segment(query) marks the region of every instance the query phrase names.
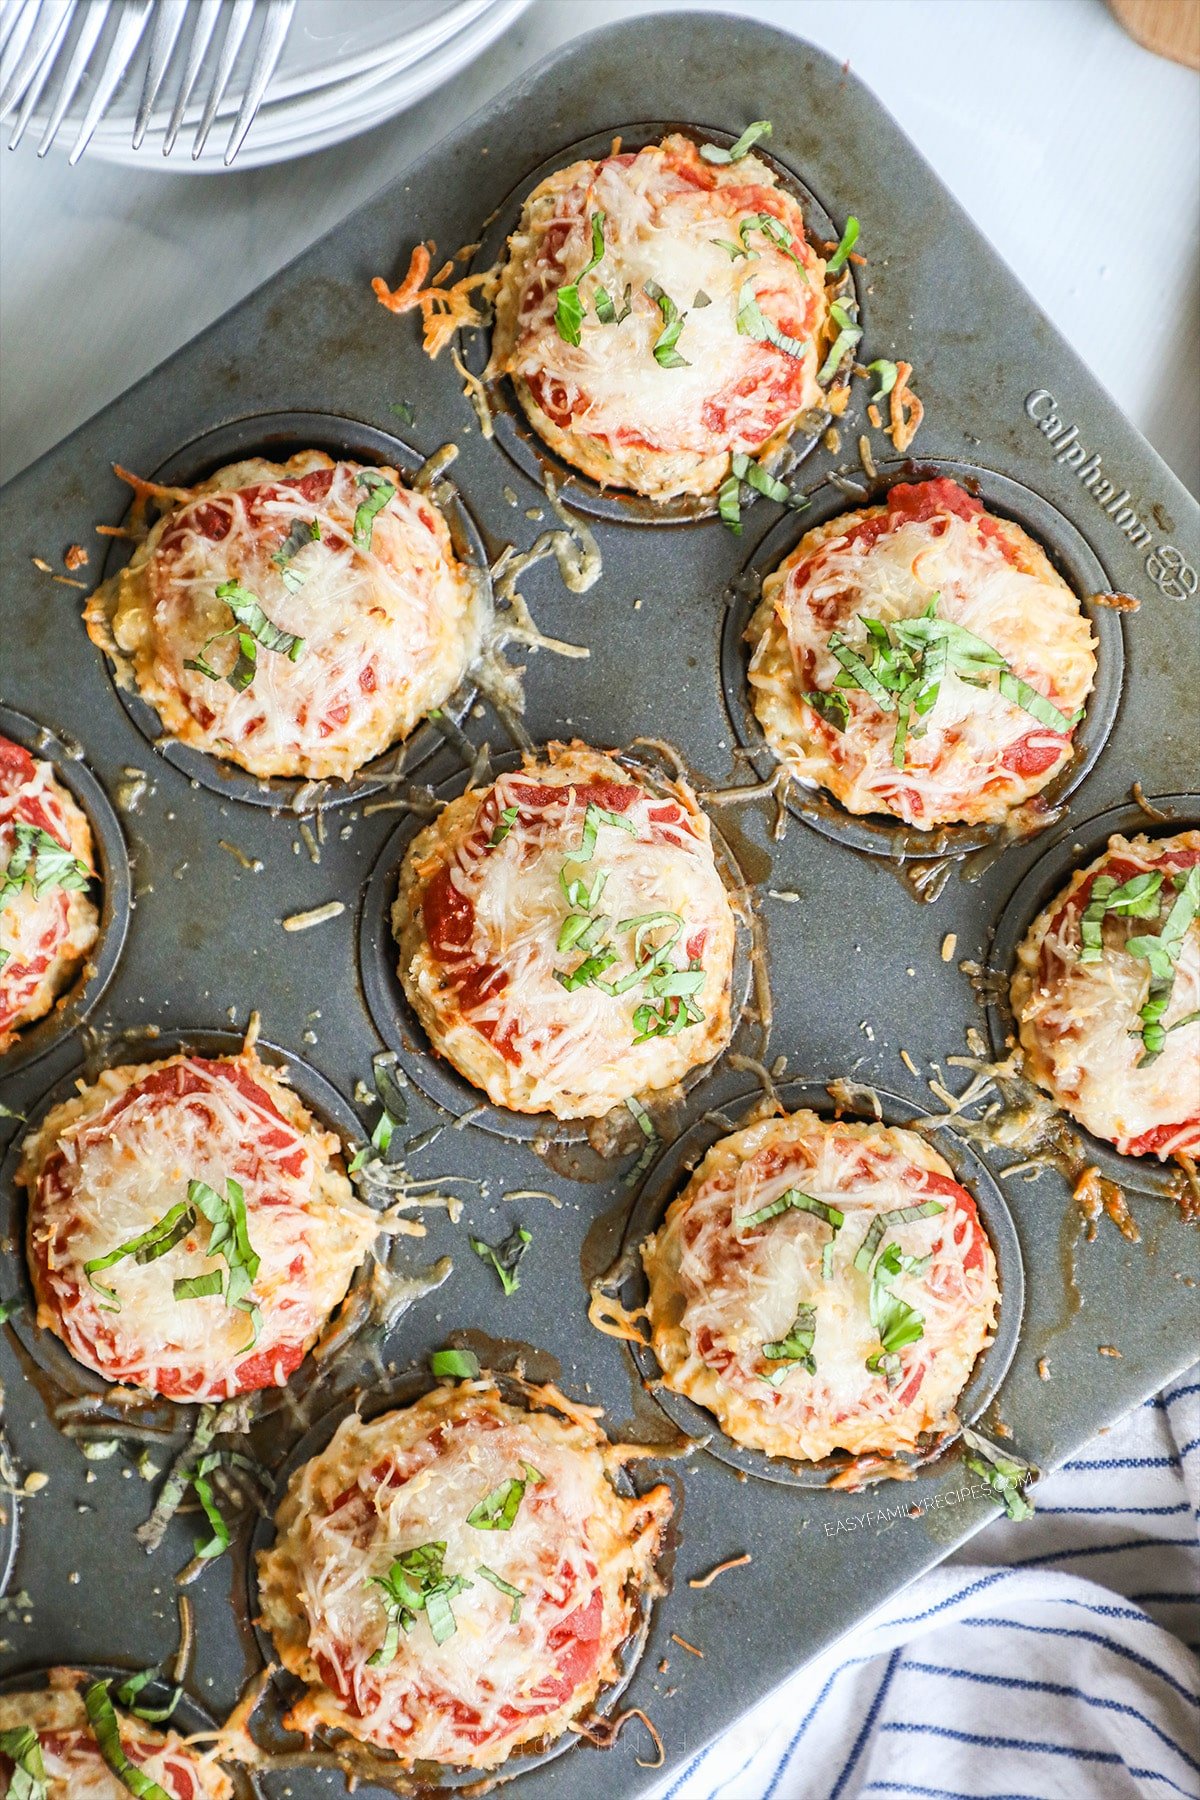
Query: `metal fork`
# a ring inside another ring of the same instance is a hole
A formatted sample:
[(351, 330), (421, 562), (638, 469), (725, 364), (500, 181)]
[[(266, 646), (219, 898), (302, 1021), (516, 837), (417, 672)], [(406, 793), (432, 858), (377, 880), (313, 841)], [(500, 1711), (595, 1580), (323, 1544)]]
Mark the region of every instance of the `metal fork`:
[[(171, 154), (220, 20), (226, 21), (216, 65), (192, 143), (192, 158), (200, 157), (229, 86), (257, 6), (262, 22), (252, 63), (224, 155), (226, 167), (233, 162), (253, 122), (282, 51), (296, 0), (192, 0), (76, 0), (0, 0), (0, 123), (16, 113), (10, 147), (16, 147), (45, 95), (50, 106), (37, 154), (47, 154), (75, 98), (110, 17), (116, 21), (68, 161), (73, 165), (81, 158), (136, 55), (145, 30), (153, 17), (148, 59), (132, 139), (134, 148), (141, 146), (187, 17), (194, 23), (163, 143), (164, 156)], [(60, 54), (77, 18), (80, 24), (62, 74), (57, 73)]]

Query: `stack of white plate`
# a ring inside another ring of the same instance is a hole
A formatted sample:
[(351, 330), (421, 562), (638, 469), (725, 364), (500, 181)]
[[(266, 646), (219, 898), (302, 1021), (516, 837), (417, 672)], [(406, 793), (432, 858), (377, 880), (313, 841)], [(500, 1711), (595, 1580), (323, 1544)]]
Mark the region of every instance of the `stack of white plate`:
[[(298, 0), (284, 51), (237, 161), (236, 168), (272, 163), (329, 146), (385, 120), (432, 91), (475, 58), (523, 11), (529, 0)], [(219, 51), (220, 29), (216, 33), (171, 157), (160, 154), (176, 88), (176, 68), (169, 69), (151, 125), (138, 151), (130, 144), (148, 53), (149, 32), (89, 146), (88, 154), (144, 169), (219, 172), (258, 32), (251, 26), (228, 90), (201, 157), (193, 160), (189, 149)], [(181, 67), (187, 36), (186, 27), (172, 62)], [(69, 149), (73, 134), (64, 127), (57, 141)], [(71, 112), (86, 107), (87, 92), (82, 90)], [(29, 135), (36, 143), (39, 120), (35, 115)]]

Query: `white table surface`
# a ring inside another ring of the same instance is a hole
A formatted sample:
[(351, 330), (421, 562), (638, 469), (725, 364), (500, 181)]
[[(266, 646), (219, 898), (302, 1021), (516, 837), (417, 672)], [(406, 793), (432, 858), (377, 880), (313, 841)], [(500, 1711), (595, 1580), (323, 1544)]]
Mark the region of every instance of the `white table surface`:
[[(1200, 343), (1200, 83), (1193, 74), (1141, 50), (1116, 26), (1102, 0), (726, 0), (714, 9), (764, 18), (851, 61), (1113, 396), (1192, 490), (1200, 493), (1200, 411), (1196, 404)], [(675, 9), (665, 0), (537, 0), (516, 27), (477, 64), (401, 117), (327, 151), (270, 168), (203, 177), (130, 171), (87, 158), (72, 171), (58, 152), (39, 163), (31, 142), (0, 156), (0, 478), (11, 476), (251, 290), (530, 65), (572, 36), (614, 19)], [(397, 253), (420, 232), (419, 221), (396, 218)], [(675, 0), (699, 11), (706, 0)]]

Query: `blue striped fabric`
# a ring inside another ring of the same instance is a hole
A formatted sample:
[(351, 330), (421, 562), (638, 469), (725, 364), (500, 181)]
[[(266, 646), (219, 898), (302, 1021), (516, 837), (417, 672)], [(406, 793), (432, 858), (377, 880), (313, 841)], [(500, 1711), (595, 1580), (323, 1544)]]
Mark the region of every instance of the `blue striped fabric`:
[(665, 1783), (655, 1800), (990, 1800), (1197, 1800), (1200, 1790), (1200, 1367), (1189, 1372), (1039, 1484), (1033, 1520), (992, 1524), (955, 1557), (911, 1586), (869, 1623), (791, 1680)]

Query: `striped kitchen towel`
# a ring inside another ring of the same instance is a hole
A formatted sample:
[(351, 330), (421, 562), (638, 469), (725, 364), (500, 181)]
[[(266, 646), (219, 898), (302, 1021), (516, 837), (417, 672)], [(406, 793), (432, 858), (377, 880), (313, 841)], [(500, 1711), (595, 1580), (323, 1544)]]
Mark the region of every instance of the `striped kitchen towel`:
[(1199, 1364), (1037, 1485), (1033, 1519), (992, 1523), (953, 1558), (909, 1587), (869, 1622), (779, 1689), (662, 1787), (656, 1800), (1060, 1800), (1195, 1800), (1200, 1794), (1200, 1369)]

